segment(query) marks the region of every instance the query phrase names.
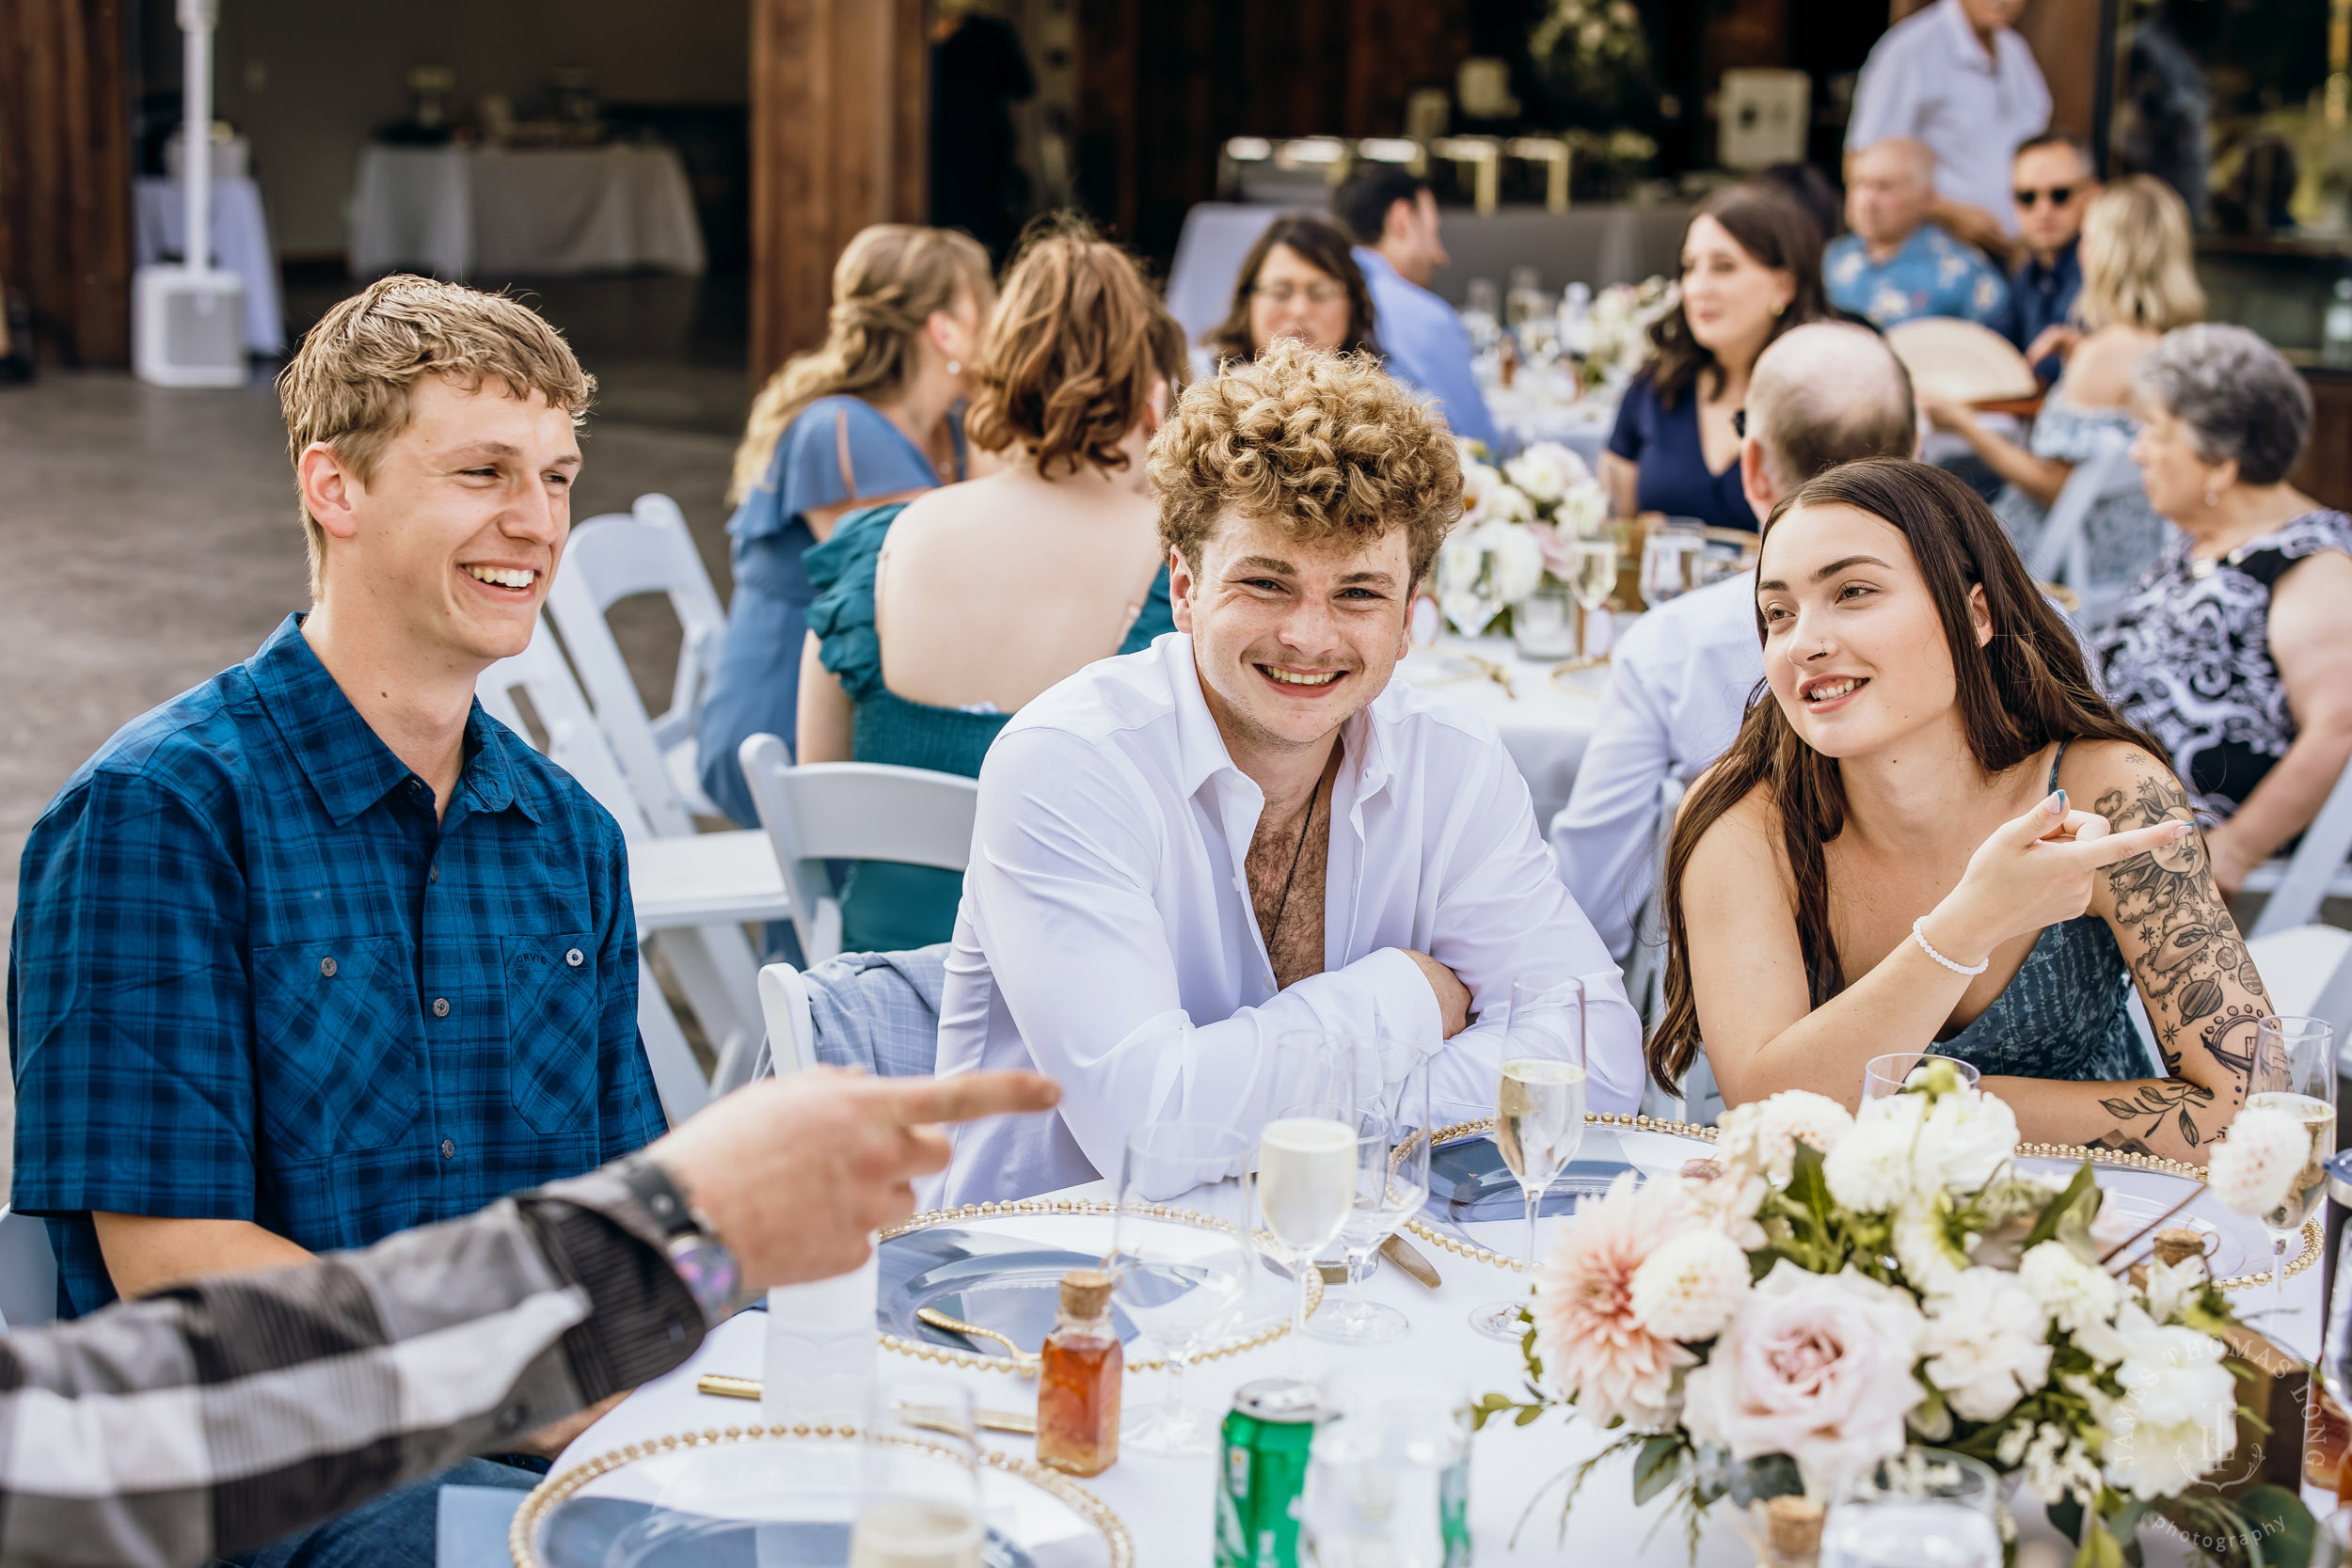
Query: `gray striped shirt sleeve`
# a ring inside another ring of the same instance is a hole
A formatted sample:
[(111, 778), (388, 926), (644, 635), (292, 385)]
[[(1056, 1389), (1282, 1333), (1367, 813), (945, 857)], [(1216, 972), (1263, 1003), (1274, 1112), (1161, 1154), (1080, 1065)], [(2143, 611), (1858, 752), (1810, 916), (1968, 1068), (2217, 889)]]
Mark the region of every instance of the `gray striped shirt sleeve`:
[(610, 1169), (501, 1201), (470, 1217), (396, 1235), (372, 1247), (303, 1265), (197, 1282), (53, 1327), (0, 1338), (0, 1565), (9, 1568), (189, 1565), (277, 1538), (482, 1451), (493, 1451), (540, 1426), (678, 1366), (699, 1344), (706, 1325), (693, 1300), (664, 1258), (657, 1227)]

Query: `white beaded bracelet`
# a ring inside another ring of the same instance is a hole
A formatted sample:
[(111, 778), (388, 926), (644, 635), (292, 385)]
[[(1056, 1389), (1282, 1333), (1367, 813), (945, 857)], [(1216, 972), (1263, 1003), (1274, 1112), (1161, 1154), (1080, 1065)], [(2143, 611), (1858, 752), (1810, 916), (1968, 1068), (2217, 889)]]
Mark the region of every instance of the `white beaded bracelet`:
[(1912, 934), (1918, 946), (1936, 963), (1958, 974), (1972, 977), (1983, 974), (1989, 967), (1989, 958), (1972, 967), (1956, 962), (1938, 952), (1928, 941), (1923, 933), (1924, 916), (1915, 920)]

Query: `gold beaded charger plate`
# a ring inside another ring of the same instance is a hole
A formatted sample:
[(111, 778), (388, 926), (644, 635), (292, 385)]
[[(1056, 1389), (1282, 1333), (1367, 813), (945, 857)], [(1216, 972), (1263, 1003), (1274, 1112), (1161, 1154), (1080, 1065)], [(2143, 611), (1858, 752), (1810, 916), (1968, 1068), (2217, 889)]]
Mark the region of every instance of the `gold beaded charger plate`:
[[(919, 1316), (924, 1309), (1002, 1334), (1032, 1355), (1055, 1325), (1060, 1278), (1070, 1269), (1097, 1267), (1113, 1247), (1116, 1204), (1104, 1199), (1037, 1198), (922, 1212), (882, 1235), (879, 1250), (878, 1327), (884, 1349), (920, 1359), (1008, 1371), (1034, 1370), (992, 1338), (947, 1330)], [(1270, 1342), (1289, 1330), (1294, 1288), (1288, 1275), (1258, 1269), (1237, 1324), (1202, 1353), (1201, 1359), (1231, 1355)], [(1166, 1361), (1114, 1300), (1113, 1322), (1124, 1344), (1128, 1371), (1161, 1370)], [(1155, 1216), (1209, 1232), (1217, 1222), (1175, 1204), (1154, 1206)], [(1321, 1276), (1310, 1274), (1310, 1309), (1320, 1304)]]
[[(2028, 1173), (2063, 1181), (2087, 1158), (2105, 1195), (2094, 1237), (2115, 1251), (2107, 1266), (2117, 1272), (2153, 1253), (2153, 1228), (2185, 1227), (2207, 1235), (2208, 1269), (2225, 1291), (2267, 1284), (2272, 1253), (2268, 1235), (2254, 1219), (2230, 1210), (2206, 1187), (2201, 1168), (2161, 1157), (2069, 1146), (2026, 1144), (2019, 1151), (2018, 1166)], [(1448, 1251), (1502, 1267), (1521, 1271), (1525, 1244), (1523, 1198), (1491, 1141), (1491, 1119), (1438, 1128), (1429, 1204), (1404, 1229)], [(1542, 1214), (1569, 1213), (1581, 1198), (1599, 1192), (1619, 1171), (1636, 1169), (1645, 1180), (1677, 1173), (1685, 1160), (1708, 1157), (1717, 1129), (1640, 1116), (1588, 1112), (1586, 1138), (1564, 1179), (1546, 1194)], [(2314, 1220), (2286, 1248), (2285, 1274), (2297, 1275), (2318, 1261), (2323, 1245), (2320, 1225)]]
[[(526, 1497), (510, 1527), (509, 1548), (516, 1568), (846, 1568), (860, 1491), (863, 1446), (853, 1427), (752, 1425), (697, 1430), (627, 1446), (552, 1474)], [(1115, 1512), (1082, 1485), (1030, 1460), (982, 1447), (978, 1480), (985, 1568), (1133, 1568), (1133, 1542)], [(895, 1436), (888, 1441), (913, 1451), (946, 1452), (922, 1441)]]

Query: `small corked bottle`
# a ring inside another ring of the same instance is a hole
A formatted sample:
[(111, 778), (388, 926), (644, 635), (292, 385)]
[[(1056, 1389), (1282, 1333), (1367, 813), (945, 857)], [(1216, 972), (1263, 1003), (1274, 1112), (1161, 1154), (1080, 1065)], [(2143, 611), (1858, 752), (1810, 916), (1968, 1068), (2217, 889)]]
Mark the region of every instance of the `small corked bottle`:
[(1039, 1383), (1037, 1456), (1041, 1464), (1067, 1474), (1091, 1478), (1111, 1466), (1117, 1461), (1124, 1353), (1110, 1316), (1111, 1275), (1095, 1268), (1068, 1272), (1060, 1281), (1057, 1324), (1043, 1343)]

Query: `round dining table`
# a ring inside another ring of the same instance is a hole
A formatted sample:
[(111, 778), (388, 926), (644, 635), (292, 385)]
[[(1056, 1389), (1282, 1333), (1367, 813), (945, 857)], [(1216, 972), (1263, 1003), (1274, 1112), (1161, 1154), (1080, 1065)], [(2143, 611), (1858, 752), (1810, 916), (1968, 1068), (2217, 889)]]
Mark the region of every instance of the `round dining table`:
[[(1473, 710), (1494, 726), (1529, 786), (1538, 834), (1548, 834), (1551, 819), (1566, 802), (1579, 766), (1601, 716), (1609, 675), (1607, 663), (1520, 657), (1507, 637), (1464, 638), (1448, 633), (1430, 649), (1400, 665), (1396, 678), (1442, 701)], [(1597, 620), (1595, 647), (1604, 647), (1609, 616), (1605, 610)]]
[[(1567, 1474), (1613, 1437), (1567, 1409), (1551, 1409), (1525, 1427), (1493, 1420), (1471, 1440), (1470, 1517), (1475, 1564), (1602, 1562), (1684, 1568), (1692, 1560), (1679, 1524), (1664, 1524), (1664, 1499), (1639, 1509), (1630, 1500), (1630, 1456), (1614, 1457), (1595, 1470), (1564, 1524), (1561, 1506)], [(1469, 1323), (1474, 1307), (1528, 1288), (1528, 1275), (1443, 1246), (1425, 1232), (1413, 1242), (1441, 1276), (1435, 1290), (1383, 1263), (1360, 1288), (1410, 1319), (1409, 1338), (1375, 1348), (1281, 1338), (1241, 1354), (1200, 1363), (1184, 1376), (1189, 1400), (1222, 1410), (1237, 1387), (1257, 1379), (1291, 1375), (1362, 1386), (1406, 1369), (1423, 1385), (1434, 1371), (1472, 1397), (1493, 1391), (1526, 1398), (1519, 1348), (1481, 1337)], [(649, 1438), (757, 1422), (758, 1404), (696, 1391), (706, 1372), (756, 1380), (762, 1371), (764, 1315), (748, 1311), (718, 1327), (685, 1366), (640, 1389), (584, 1433), (555, 1464), (554, 1474)], [(1214, 1457), (1165, 1458), (1132, 1452), (1083, 1485), (1118, 1514), (1133, 1543), (1136, 1568), (1203, 1568), (1212, 1562), (1216, 1465)], [(1031, 1410), (1035, 1383), (1005, 1371), (936, 1366), (885, 1351), (878, 1371), (883, 1380), (918, 1371), (964, 1379), (980, 1407)], [(1710, 1148), (1697, 1138), (1651, 1129), (1645, 1119), (1610, 1133), (1622, 1159), (1653, 1177)], [(2318, 1352), (2320, 1270), (2312, 1268), (2288, 1278), (2288, 1319), (2261, 1321), (2291, 1349), (2307, 1357)], [(2074, 1555), (2029, 1493), (2014, 1494), (2023, 1568), (2058, 1568)], [(1708, 1513), (1695, 1558), (1698, 1568), (1745, 1568), (1757, 1560), (1720, 1506)], [(1452, 1233), (1470, 1247), (1515, 1257), (1524, 1244), (1523, 1221), (1477, 1223)], [(1123, 1391), (1129, 1404), (1158, 1400), (1165, 1374), (1130, 1371)], [(988, 1432), (983, 1441), (1024, 1459), (1034, 1451), (1031, 1438)], [(2242, 1314), (2266, 1306), (2267, 1286), (2233, 1292)], [(1053, 1196), (1106, 1200), (1109, 1185), (1097, 1181)]]

